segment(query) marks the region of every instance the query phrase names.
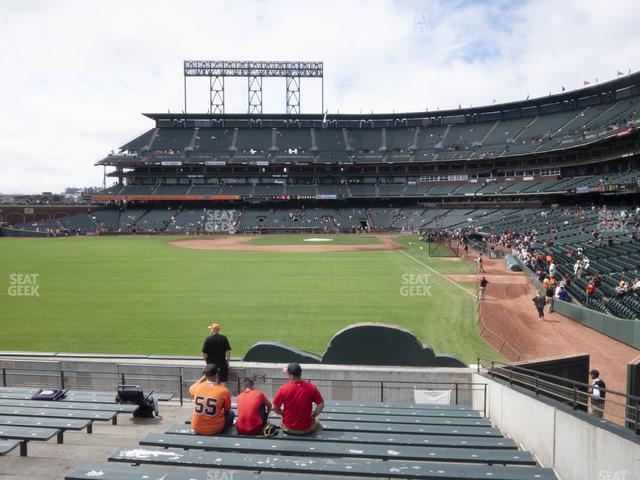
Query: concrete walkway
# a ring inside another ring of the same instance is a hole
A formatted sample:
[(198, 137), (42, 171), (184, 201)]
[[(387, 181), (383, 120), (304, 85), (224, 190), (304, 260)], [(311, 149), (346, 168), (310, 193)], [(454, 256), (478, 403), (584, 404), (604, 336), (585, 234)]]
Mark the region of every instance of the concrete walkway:
[(118, 425), (113, 425), (108, 422), (95, 422), (92, 435), (85, 432), (65, 432), (65, 440), (63, 445), (56, 444), (54, 438), (47, 442), (30, 442), (28, 446), (28, 457), (20, 457), (17, 449), (6, 456), (0, 458), (0, 478), (10, 480), (27, 480), (62, 479), (81, 463), (106, 463), (109, 456), (116, 447), (128, 446), (132, 447), (137, 446), (140, 440), (149, 433), (163, 433), (170, 425), (183, 423), (191, 411), (191, 406), (187, 401), (183, 407), (173, 402), (169, 404), (160, 403), (160, 418), (152, 419), (142, 419), (130, 417), (125, 414), (119, 414)]

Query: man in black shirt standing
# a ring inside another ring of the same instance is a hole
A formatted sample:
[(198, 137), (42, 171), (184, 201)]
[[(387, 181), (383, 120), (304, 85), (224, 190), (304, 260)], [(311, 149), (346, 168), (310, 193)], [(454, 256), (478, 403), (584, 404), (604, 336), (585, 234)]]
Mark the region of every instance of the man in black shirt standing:
[(220, 325), (214, 323), (209, 326), (211, 335), (206, 338), (202, 350), (203, 357), (207, 364), (214, 364), (218, 369), (218, 378), (221, 385), (225, 386), (228, 378), (228, 371), (231, 349), (229, 342), (226, 336), (219, 334)]
[(600, 375), (598, 369), (591, 369), (590, 374), (592, 381), (590, 389), (591, 403), (591, 414), (597, 417), (603, 418), (606, 390), (606, 385), (604, 381), (600, 379)]

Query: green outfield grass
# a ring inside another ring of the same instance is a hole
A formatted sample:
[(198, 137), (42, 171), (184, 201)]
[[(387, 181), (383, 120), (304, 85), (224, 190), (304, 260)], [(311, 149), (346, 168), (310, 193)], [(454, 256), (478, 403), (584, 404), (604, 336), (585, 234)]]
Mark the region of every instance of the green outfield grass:
[[(430, 271), (418, 261), (442, 273), (473, 273), (472, 263), (430, 257), (413, 236), (397, 239), (408, 247), (406, 251), (388, 251), (321, 253), (279, 253), (190, 250), (168, 246), (168, 237), (78, 237), (51, 239), (0, 239), (0, 350), (198, 355), (209, 324), (214, 321), (223, 325), (222, 332), (230, 338), (234, 356), (240, 356), (254, 343), (261, 340), (275, 340), (321, 354), (335, 333), (347, 325), (359, 322), (380, 322), (397, 324), (409, 329), (438, 352), (453, 354), (470, 363), (478, 357), (501, 358), (478, 336), (475, 324), (475, 300), (471, 295)], [(37, 274), (38, 296), (9, 296), (13, 274)], [(420, 274), (428, 274), (429, 295), (402, 295), (402, 286), (414, 283)], [(296, 242), (308, 236), (264, 237), (255, 240), (282, 240)], [(341, 242), (362, 241), (367, 236), (337, 236)]]
[[(329, 245), (333, 244), (344, 245), (359, 245), (382, 244), (381, 240), (375, 236), (369, 235), (331, 235), (317, 234), (295, 235), (289, 235), (269, 234), (255, 237), (248, 241), (249, 244), (260, 245)], [(311, 239), (321, 239), (325, 241), (307, 241)]]

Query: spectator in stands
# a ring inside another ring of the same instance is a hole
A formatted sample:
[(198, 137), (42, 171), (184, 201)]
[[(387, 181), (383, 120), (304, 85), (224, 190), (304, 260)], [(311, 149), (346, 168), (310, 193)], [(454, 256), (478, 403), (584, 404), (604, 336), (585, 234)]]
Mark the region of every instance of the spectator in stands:
[(550, 281), (548, 277), (546, 276), (545, 275), (542, 281), (543, 290), (545, 291), (548, 289), (550, 285)]
[(579, 260), (575, 262), (573, 269), (574, 270), (574, 274), (577, 278), (581, 278), (582, 277), (583, 269), (582, 262), (583, 261)]
[(557, 272), (557, 268), (554, 262), (552, 261), (549, 265), (549, 275), (551, 278), (555, 278)]
[(615, 287), (615, 290), (618, 297), (622, 297), (629, 293), (629, 287), (627, 283), (623, 280), (619, 282), (618, 286)]
[(544, 308), (546, 304), (546, 301), (542, 291), (538, 291), (536, 296), (532, 300), (536, 308), (538, 315), (539, 320), (544, 320)]
[(590, 372), (590, 376), (593, 381), (589, 390), (591, 401), (591, 414), (599, 418), (603, 418), (605, 398), (606, 394), (606, 385), (604, 381), (599, 378), (599, 371), (593, 368)]
[(640, 277), (637, 277), (632, 286), (631, 287), (631, 292), (635, 294), (638, 294), (640, 291)]
[(208, 327), (210, 331), (210, 335), (205, 339), (202, 350), (202, 354), (207, 364), (214, 364), (218, 369), (218, 377), (221, 384), (225, 386), (228, 379), (228, 372), (231, 349), (229, 342), (226, 336), (220, 334), (220, 324), (213, 323)]
[(215, 435), (221, 433), (233, 424), (234, 413), (231, 409), (231, 395), (229, 390), (224, 386), (218, 384), (218, 368), (213, 364), (209, 364), (205, 367), (203, 377), (190, 387), (189, 392), (194, 401), (194, 412), (192, 417), (191, 426), (194, 431), (201, 435)]
[(592, 276), (591, 280), (596, 288), (599, 288), (601, 284), (601, 278), (600, 274), (596, 273), (596, 274)]
[(556, 298), (562, 301), (568, 301), (569, 299), (565, 286), (561, 281), (556, 288), (555, 294), (555, 298)]
[(549, 305), (549, 310), (551, 313), (552, 309), (552, 304), (555, 293), (555, 288), (556, 290), (555, 282), (553, 285), (548, 279), (547, 282), (544, 292), (545, 292), (545, 296), (546, 304)]
[(585, 304), (589, 304), (591, 300), (594, 300), (596, 288), (592, 280), (586, 285), (585, 289), (586, 293), (586, 299)]
[(254, 381), (249, 378), (245, 378), (243, 382), (244, 390), (237, 396), (237, 409), (238, 415), (235, 426), (238, 433), (244, 435), (256, 435), (263, 431), (268, 422), (269, 413), (272, 408), (272, 404), (261, 391), (254, 389)]
[(317, 418), (324, 408), (324, 400), (318, 389), (313, 383), (301, 381), (302, 369), (298, 363), (290, 363), (284, 371), (289, 377), (289, 382), (280, 387), (273, 400), (273, 411), (282, 416), (282, 430), (289, 434), (300, 435), (309, 434), (317, 430), (321, 430), (322, 426)]
[(483, 276), (480, 281), (479, 284), (479, 299), (484, 301), (485, 297), (486, 288), (489, 283), (485, 276)]

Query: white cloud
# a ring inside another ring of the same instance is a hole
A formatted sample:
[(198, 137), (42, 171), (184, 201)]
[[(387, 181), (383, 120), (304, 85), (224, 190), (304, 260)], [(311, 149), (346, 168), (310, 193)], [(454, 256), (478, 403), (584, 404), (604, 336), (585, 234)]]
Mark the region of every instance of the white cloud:
[[(474, 105), (521, 99), (582, 86), (582, 80), (603, 81), (613, 78), (618, 70), (636, 70), (640, 33), (635, 20), (640, 17), (640, 4), (632, 0), (555, 2), (551, 0), (484, 2), (438, 0), (422, 1), (216, 1), (126, 1), (3, 2), (0, 6), (0, 54), (3, 60), (3, 74), (0, 78), (0, 192), (35, 192), (101, 184), (101, 170), (92, 164), (104, 154), (153, 126), (140, 112), (182, 111), (182, 59), (304, 59), (325, 61), (325, 105), (331, 112), (412, 111)], [(264, 101), (266, 111), (284, 110), (284, 80), (265, 82)], [(247, 108), (244, 79), (227, 82), (228, 110), (241, 111)], [(302, 81), (302, 111), (320, 111), (319, 81)], [(206, 83), (189, 82), (189, 111), (204, 111), (209, 107)]]

